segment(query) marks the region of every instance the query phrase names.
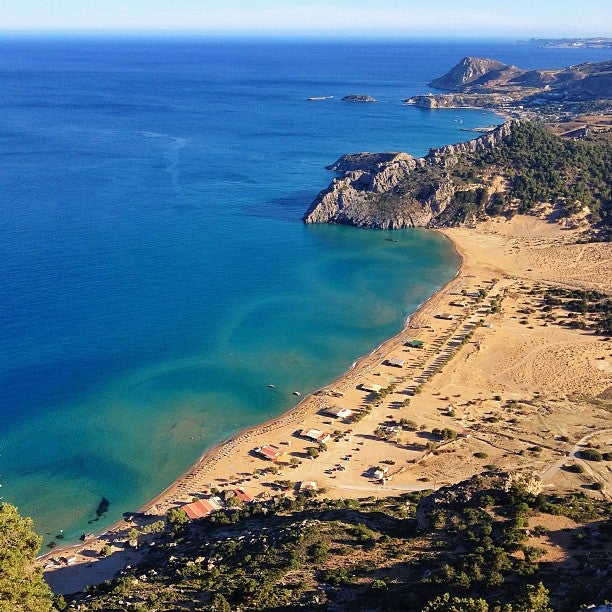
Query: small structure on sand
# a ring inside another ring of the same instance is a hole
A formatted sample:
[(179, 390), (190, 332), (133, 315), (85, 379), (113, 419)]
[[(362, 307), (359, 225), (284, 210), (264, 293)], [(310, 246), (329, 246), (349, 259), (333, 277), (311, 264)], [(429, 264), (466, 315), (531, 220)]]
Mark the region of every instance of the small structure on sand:
[(279, 461), (285, 454), (285, 452), (279, 448), (275, 446), (271, 445), (266, 445), (257, 448), (253, 451), (262, 458), (275, 462)]
[(214, 512), (220, 510), (223, 506), (220, 499), (212, 497), (211, 498), (198, 500), (184, 505), (181, 507), (185, 512), (189, 519), (193, 520), (205, 517)]
[(223, 492), (225, 500), (226, 501), (229, 499), (234, 498), (238, 499), (241, 503), (248, 503), (253, 501), (255, 499), (241, 488), (235, 488), (233, 489), (228, 489)]
[(316, 482), (314, 481), (302, 481), (299, 486), (299, 490), (300, 492), (309, 491), (316, 491), (318, 490), (318, 486)]
[(374, 478), (378, 480), (382, 480), (386, 475), (388, 473), (389, 469), (388, 467), (378, 467), (374, 472)]
[(383, 386), (378, 384), (367, 382), (361, 384), (361, 389), (368, 392), (374, 393), (378, 393), (382, 390)]
[(405, 341), (405, 346), (412, 348), (422, 348), (425, 344), (425, 342), (421, 340), (415, 339), (413, 339), (406, 342)]
[(300, 436), (317, 442), (321, 444), (326, 443), (332, 437), (329, 433), (316, 429), (305, 429), (300, 432)]
[(330, 408), (325, 409), (324, 412), (329, 415), (333, 416), (337, 418), (347, 418), (352, 414), (352, 410), (342, 407), (335, 406)]
[(399, 368), (403, 368), (405, 364), (405, 360), (397, 359), (386, 359), (386, 364), (390, 366)]
[(452, 320), (455, 318), (453, 314), (449, 313), (440, 313), (435, 315), (436, 318), (444, 320)]

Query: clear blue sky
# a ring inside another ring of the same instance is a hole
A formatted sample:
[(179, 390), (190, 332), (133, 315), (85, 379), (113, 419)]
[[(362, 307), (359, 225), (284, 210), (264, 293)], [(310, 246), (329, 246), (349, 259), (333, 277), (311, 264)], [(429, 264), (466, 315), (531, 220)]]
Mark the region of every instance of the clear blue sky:
[(315, 33), (326, 36), (368, 35), (373, 36), (442, 36), (517, 37), (606, 36), (612, 36), (612, 0), (63, 0), (5, 0), (0, 15), (0, 30), (188, 30), (219, 34), (268, 34)]

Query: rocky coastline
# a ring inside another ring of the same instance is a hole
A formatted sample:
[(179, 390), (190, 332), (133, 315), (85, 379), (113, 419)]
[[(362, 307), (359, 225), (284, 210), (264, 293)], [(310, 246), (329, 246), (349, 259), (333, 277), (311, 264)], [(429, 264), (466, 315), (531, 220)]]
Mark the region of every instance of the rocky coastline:
[(475, 107), (498, 110), (515, 117), (529, 117), (568, 116), (594, 109), (610, 111), (610, 92), (612, 88), (612, 61), (579, 64), (564, 68), (549, 70), (527, 70), (487, 58), (468, 57), (464, 58), (446, 74), (431, 81), (429, 86), (445, 93), (430, 93), (423, 95), (416, 95), (404, 100), (404, 103), (427, 109)]
[(404, 152), (388, 153), (363, 153), (344, 155), (328, 168), (338, 175), (327, 188), (318, 194), (302, 218), (305, 223), (332, 223), (372, 228), (395, 229), (414, 227), (435, 227), (441, 225), (440, 217), (450, 204), (457, 187), (445, 170), (455, 165), (462, 154), (472, 153), (493, 147), (509, 134), (518, 121), (509, 121), (497, 127), (490, 132), (466, 142), (431, 149), (425, 157), (415, 158)]

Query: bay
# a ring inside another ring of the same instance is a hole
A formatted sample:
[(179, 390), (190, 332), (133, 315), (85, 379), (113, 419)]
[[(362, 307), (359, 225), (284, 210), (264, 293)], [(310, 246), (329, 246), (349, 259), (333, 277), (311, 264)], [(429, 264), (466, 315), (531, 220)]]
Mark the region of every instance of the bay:
[[(234, 41), (185, 39), (78, 39), (4, 38), (0, 40), (0, 347), (0, 493), (33, 519), (48, 543), (62, 529), (68, 542), (84, 531), (99, 531), (164, 488), (208, 447), (243, 428), (281, 413), (297, 403), (292, 391), (308, 392), (326, 384), (400, 328), (409, 314), (456, 273), (458, 262), (451, 245), (436, 233), (420, 230), (389, 233), (330, 226), (304, 226), (299, 219), (312, 199), (332, 178), (324, 167), (345, 152), (401, 150), (420, 156), (431, 147), (470, 138), (467, 128), (500, 122), (493, 114), (468, 110), (431, 112), (401, 105), (402, 98), (429, 91), (426, 84), (468, 54), (494, 57), (526, 67), (554, 67), (598, 57), (596, 52), (541, 49), (504, 42), (432, 42)], [(350, 92), (376, 96), (377, 104), (346, 104), (339, 99)], [(109, 511), (96, 521), (95, 511), (102, 496), (110, 501)], [(307, 102), (310, 96), (335, 96), (330, 100)]]

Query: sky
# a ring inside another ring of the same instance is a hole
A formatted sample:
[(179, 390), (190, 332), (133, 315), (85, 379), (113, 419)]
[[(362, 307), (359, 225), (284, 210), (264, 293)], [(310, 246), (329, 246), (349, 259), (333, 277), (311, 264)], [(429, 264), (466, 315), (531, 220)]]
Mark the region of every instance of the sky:
[(50, 30), (69, 31), (106, 30), (199, 32), (218, 35), (292, 35), (399, 37), (545, 37), (612, 36), (612, 0), (13, 0), (3, 0), (0, 15), (0, 30)]

